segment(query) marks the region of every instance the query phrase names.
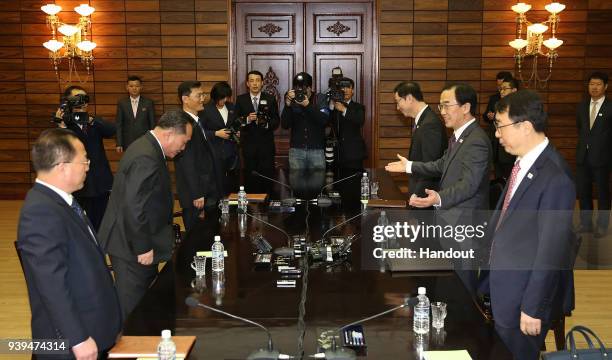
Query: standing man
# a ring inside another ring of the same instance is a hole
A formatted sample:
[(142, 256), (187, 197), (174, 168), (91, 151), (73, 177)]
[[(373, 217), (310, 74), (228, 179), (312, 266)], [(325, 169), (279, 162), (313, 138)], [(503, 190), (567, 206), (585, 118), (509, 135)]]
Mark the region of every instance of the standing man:
[(155, 127), (155, 109), (153, 101), (141, 95), (142, 87), (142, 81), (140, 77), (132, 75), (128, 77), (126, 88), (130, 96), (118, 100), (116, 114), (117, 138), (116, 152), (121, 153), (127, 149), (132, 142), (147, 132)]
[(324, 170), (326, 165), (324, 153), (325, 137), (325, 128), (329, 119), (330, 110), (323, 94), (314, 93), (312, 87), (312, 75), (301, 71), (293, 79), (293, 89), (289, 90), (285, 96), (285, 106), (281, 115), (281, 125), (283, 129), (291, 129), (290, 136), (289, 165), (291, 169), (307, 169)]
[[(495, 178), (504, 181), (501, 183), (505, 184), (509, 178), (513, 166), (516, 159), (516, 157), (505, 151), (498, 138), (496, 138), (494, 133), (493, 143), (492, 141), (493, 149), (493, 165), (495, 174)], [(514, 78), (504, 78), (499, 88), (500, 99), (518, 91), (520, 86), (518, 80)], [(494, 125), (494, 121), (491, 126), (495, 133)]]
[(489, 281), (492, 307), (496, 330), (517, 360), (536, 360), (552, 321), (573, 310), (573, 282), (574, 238), (572, 226), (572, 217), (576, 194), (569, 167), (545, 135), (547, 117), (540, 97), (534, 91), (522, 90), (501, 99), (497, 106), (496, 123), (496, 135), (508, 153), (517, 156), (509, 181), (497, 206), (489, 228), (494, 232), (490, 255), (490, 270)]
[(485, 123), (489, 125), (492, 133), (493, 139), (495, 130), (493, 127), (493, 123), (495, 119), (495, 106), (497, 102), (501, 99), (501, 93), (500, 95), (502, 84), (505, 79), (512, 79), (513, 75), (507, 71), (499, 71), (496, 76), (496, 85), (497, 91), (489, 97), (487, 107), (483, 115), (483, 119)]
[(100, 231), (101, 244), (109, 255), (113, 266), (121, 308), (125, 319), (138, 303), (157, 274), (158, 262), (170, 260), (174, 240), (172, 223), (174, 204), (170, 177), (165, 158), (172, 159), (185, 148), (185, 144), (191, 139), (192, 126), (181, 111), (172, 111), (163, 115), (155, 128), (135, 141), (125, 153), (120, 162), (108, 207)]
[(211, 143), (212, 139), (207, 136), (198, 114), (203, 108), (205, 96), (200, 81), (185, 81), (178, 86), (178, 96), (182, 105), (183, 114), (191, 123), (194, 130), (192, 139), (187, 145), (183, 153), (175, 159), (176, 188), (182, 211), (183, 222), (186, 230), (190, 230), (202, 215), (205, 208), (217, 208), (217, 203), (223, 196), (223, 173), (222, 164), (218, 162), (219, 157)]
[[(577, 189), (581, 212), (580, 211), (581, 231), (588, 232), (594, 231), (594, 237), (602, 237), (607, 233), (609, 222), (611, 203), (609, 185), (610, 166), (612, 159), (612, 108), (610, 100), (606, 98), (605, 93), (608, 86), (608, 75), (601, 72), (594, 72), (589, 78), (588, 89), (590, 97), (579, 104), (577, 111), (577, 126), (579, 135), (576, 155), (577, 169)], [(596, 183), (598, 203), (598, 213), (595, 230), (592, 224), (593, 201), (592, 183)]]
[(356, 170), (363, 168), (363, 160), (367, 157), (366, 145), (362, 135), (362, 130), (365, 120), (365, 106), (352, 100), (354, 92), (354, 80), (344, 77), (343, 82), (351, 85), (342, 88), (344, 96), (344, 102), (333, 102), (334, 110), (331, 114), (331, 125), (337, 139), (337, 154), (336, 161), (339, 168), (343, 169)]
[(113, 177), (106, 154), (103, 141), (106, 138), (110, 138), (115, 135), (115, 125), (105, 122), (102, 117), (88, 115), (88, 109), (89, 97), (84, 89), (79, 86), (69, 86), (64, 93), (64, 100), (75, 99), (79, 97), (85, 102), (81, 105), (72, 109), (73, 114), (82, 113), (82, 118), (87, 121), (77, 121), (73, 119), (64, 122), (62, 118), (64, 114), (62, 110), (58, 110), (56, 114), (59, 119), (59, 126), (67, 128), (75, 133), (75, 134), (84, 145), (90, 161), (89, 170), (83, 187), (73, 194), (79, 203), (92, 223), (94, 230), (98, 232), (108, 201), (109, 195), (113, 182)]
[[(275, 152), (274, 131), (278, 128), (280, 121), (277, 102), (275, 97), (262, 91), (263, 87), (263, 74), (255, 69), (247, 73), (246, 86), (249, 92), (236, 97), (236, 110), (238, 117), (245, 118), (248, 124), (241, 129), (241, 140), (244, 168), (244, 175), (247, 186), (252, 185), (256, 188), (252, 190), (246, 189), (251, 192), (261, 192), (257, 189), (268, 189), (262, 184), (270, 184), (269, 180), (261, 181), (251, 173), (255, 171), (272, 178), (275, 165)], [(258, 110), (261, 100), (265, 100), (267, 104), (267, 114), (260, 114), (258, 120)]]
[[(438, 116), (424, 101), (422, 92), (418, 83), (414, 82), (402, 82), (395, 87), (394, 92), (394, 97), (397, 109), (405, 117), (413, 118), (412, 133), (411, 143), (408, 156), (408, 160), (412, 161), (427, 162), (436, 160), (442, 157), (447, 147), (447, 135), (441, 120)], [(434, 177), (420, 176), (416, 174), (412, 174), (409, 178), (409, 185), (408, 190), (411, 197), (414, 194), (419, 197), (426, 197), (425, 189), (439, 190), (440, 176)]]
[(94, 360), (99, 356), (105, 358), (104, 352), (112, 347), (121, 329), (121, 312), (113, 281), (93, 228), (72, 193), (83, 187), (90, 162), (83, 144), (71, 131), (63, 129), (50, 129), (43, 132), (33, 146), (31, 153), (32, 164), (37, 176), (34, 186), (28, 193), (20, 214), (17, 247), (20, 254), (28, 290), (32, 317), (31, 322), (32, 339), (66, 339), (71, 353), (64, 358), (70, 358)]

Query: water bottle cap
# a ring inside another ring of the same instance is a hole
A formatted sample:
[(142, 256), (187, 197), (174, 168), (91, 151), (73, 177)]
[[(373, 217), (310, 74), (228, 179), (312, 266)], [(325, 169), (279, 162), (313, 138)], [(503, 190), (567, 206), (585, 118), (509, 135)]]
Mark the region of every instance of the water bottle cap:
[(425, 295), (426, 293), (426, 288), (424, 287), (418, 287), (418, 294), (421, 295)]
[(367, 172), (363, 172), (363, 176), (367, 176)]
[(165, 329), (167, 330), (162, 330), (161, 335), (162, 339), (170, 339), (171, 337), (171, 330)]
[(386, 211), (384, 210), (382, 210), (380, 214), (382, 216), (386, 216)]
[(216, 235), (214, 238), (215, 241), (220, 241), (221, 240), (219, 235)]
[(244, 190), (244, 186), (240, 186), (239, 190), (240, 189), (242, 192)]

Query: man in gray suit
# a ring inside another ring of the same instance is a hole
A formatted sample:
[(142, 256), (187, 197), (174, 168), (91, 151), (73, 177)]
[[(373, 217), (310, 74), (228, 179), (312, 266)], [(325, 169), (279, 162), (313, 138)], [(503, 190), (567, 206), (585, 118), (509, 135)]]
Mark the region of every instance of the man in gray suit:
[(130, 144), (148, 131), (154, 128), (156, 123), (155, 116), (155, 110), (153, 101), (141, 95), (142, 87), (142, 81), (140, 77), (136, 76), (129, 76), (126, 87), (129, 96), (119, 100), (117, 104), (116, 117), (117, 139), (116, 152), (121, 153), (127, 149)]
[(179, 111), (172, 111), (163, 115), (155, 128), (134, 142), (126, 152), (120, 162), (113, 186), (108, 206), (99, 232), (99, 236), (102, 246), (110, 256), (114, 271), (118, 295), (124, 320), (138, 303), (157, 274), (158, 263), (170, 259), (172, 251), (173, 237), (172, 219), (174, 203), (169, 172), (166, 163), (166, 158), (173, 158), (184, 149), (192, 134), (192, 126), (188, 119)]
[[(425, 189), (425, 198), (412, 194), (409, 204), (420, 209), (433, 206), (440, 210), (447, 210), (439, 214), (438, 219), (449, 225), (482, 225), (486, 215), (478, 210), (487, 210), (489, 205), (489, 166), (491, 158), (491, 144), (487, 135), (476, 120), (477, 94), (471, 86), (466, 84), (452, 84), (445, 87), (441, 94), (439, 108), (446, 127), (453, 129), (453, 134), (449, 140), (448, 148), (442, 157), (434, 161), (424, 162), (410, 161), (398, 154), (399, 161), (390, 163), (384, 168), (390, 172), (405, 172), (425, 177), (440, 177), (439, 191)], [(465, 277), (459, 274), (470, 290), (475, 290), (476, 284), (475, 272)], [(466, 240), (460, 246), (466, 248), (478, 248), (485, 244), (476, 244)]]

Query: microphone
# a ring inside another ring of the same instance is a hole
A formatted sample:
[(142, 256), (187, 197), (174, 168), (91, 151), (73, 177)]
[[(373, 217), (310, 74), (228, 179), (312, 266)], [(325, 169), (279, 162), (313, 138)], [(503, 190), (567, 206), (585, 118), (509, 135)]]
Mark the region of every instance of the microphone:
[[(321, 358), (337, 360), (355, 360), (356, 356), (354, 351), (350, 349), (346, 349), (342, 347), (338, 349), (335, 336), (332, 336), (332, 342), (331, 349), (324, 352), (322, 357), (321, 353), (314, 355), (315, 358)], [(356, 325), (367, 321), (372, 320), (405, 307), (414, 307), (418, 302), (418, 298), (414, 297), (407, 297), (402, 304), (374, 315), (358, 320), (334, 329), (333, 332), (338, 332), (348, 327)]]
[(322, 243), (328, 233), (337, 228), (361, 216), (366, 212), (364, 211), (334, 226), (329, 229), (322, 235), (321, 239)]
[(361, 172), (356, 172), (356, 173), (333, 182), (322, 187), (318, 196), (316, 200), (317, 200), (317, 205), (321, 207), (327, 207), (331, 206), (332, 202), (330, 198), (327, 196), (323, 196), (323, 192), (326, 188), (338, 183), (342, 182), (358, 175)]
[(226, 312), (204, 304), (200, 302), (196, 299), (189, 296), (185, 298), (185, 304), (190, 307), (201, 307), (221, 314), (247, 323), (258, 327), (264, 330), (268, 337), (267, 349), (260, 349), (250, 354), (247, 359), (252, 360), (269, 360), (283, 358), (289, 358), (285, 355), (281, 356), (281, 354), (273, 348), (272, 336), (267, 328), (260, 324), (255, 322)]
[(281, 256), (293, 256), (294, 254), (294, 249), (290, 247), (291, 243), (291, 236), (286, 232), (282, 229), (272, 224), (252, 215), (247, 212), (245, 212), (246, 215), (252, 218), (279, 231), (284, 234), (287, 238), (288, 242), (287, 243), (288, 247), (281, 247), (273, 250), (274, 254)]
[(273, 182), (281, 185), (288, 188), (291, 194), (289, 198), (281, 199), (281, 204), (284, 206), (294, 206), (297, 202), (293, 194), (293, 189), (288, 185), (277, 180), (264, 175), (260, 173), (255, 170), (254, 170), (250, 173), (257, 176), (258, 176)]

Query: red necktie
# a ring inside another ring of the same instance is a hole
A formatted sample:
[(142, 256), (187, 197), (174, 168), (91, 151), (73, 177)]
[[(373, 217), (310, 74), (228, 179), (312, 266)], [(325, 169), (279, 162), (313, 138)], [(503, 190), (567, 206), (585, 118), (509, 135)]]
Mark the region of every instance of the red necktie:
[(508, 188), (503, 203), (501, 213), (496, 227), (496, 231), (502, 220), (509, 205), (512, 195), (512, 191), (515, 185), (517, 178), (518, 173), (520, 170), (519, 161), (516, 161), (512, 169)]

